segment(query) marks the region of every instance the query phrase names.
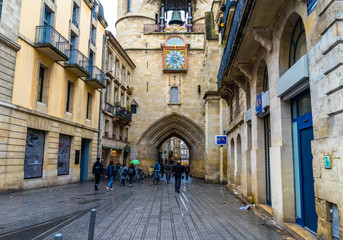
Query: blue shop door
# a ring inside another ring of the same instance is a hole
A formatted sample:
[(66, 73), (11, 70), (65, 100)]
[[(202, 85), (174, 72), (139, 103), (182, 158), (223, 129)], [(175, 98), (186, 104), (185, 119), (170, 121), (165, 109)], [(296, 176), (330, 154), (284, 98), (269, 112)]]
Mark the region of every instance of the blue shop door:
[(313, 139), (313, 128), (311, 127), (300, 130), (301, 159), (302, 176), (303, 198), (303, 206), (304, 222), (304, 226), (314, 232), (317, 232), (317, 216), (315, 208), (314, 182), (312, 161), (313, 157), (311, 151), (311, 142)]
[(81, 155), (80, 172), (80, 182), (83, 182), (88, 180), (88, 170), (89, 154), (90, 144), (90, 140), (84, 139), (82, 139), (81, 150)]

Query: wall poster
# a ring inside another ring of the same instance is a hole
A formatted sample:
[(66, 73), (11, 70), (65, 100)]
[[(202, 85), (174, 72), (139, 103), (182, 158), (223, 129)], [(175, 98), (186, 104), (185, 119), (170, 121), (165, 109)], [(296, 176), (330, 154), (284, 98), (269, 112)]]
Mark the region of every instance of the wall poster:
[(24, 179), (34, 178), (38, 178), (42, 177), (43, 165), (44, 152), (45, 134), (43, 131), (42, 131), (30, 129), (27, 130), (26, 147), (25, 151), (24, 170)]
[(70, 158), (71, 142), (71, 137), (69, 136), (64, 135), (60, 135), (59, 141), (58, 158), (57, 165), (58, 175), (68, 175), (69, 173)]

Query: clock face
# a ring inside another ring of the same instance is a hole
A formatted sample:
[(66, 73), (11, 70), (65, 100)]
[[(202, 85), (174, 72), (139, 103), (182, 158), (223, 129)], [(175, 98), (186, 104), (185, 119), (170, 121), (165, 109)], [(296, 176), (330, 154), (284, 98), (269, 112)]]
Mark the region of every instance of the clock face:
[(166, 69), (185, 69), (185, 59), (184, 50), (168, 50), (170, 51), (166, 52), (166, 61), (165, 59), (166, 65)]

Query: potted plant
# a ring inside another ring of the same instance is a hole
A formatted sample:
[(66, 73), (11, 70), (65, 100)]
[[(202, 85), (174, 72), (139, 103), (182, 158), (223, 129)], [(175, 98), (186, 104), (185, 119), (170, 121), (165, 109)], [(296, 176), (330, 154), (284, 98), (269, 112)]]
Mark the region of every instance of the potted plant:
[(121, 105), (121, 104), (118, 100), (116, 103), (115, 101), (115, 106), (118, 107), (122, 106)]
[(132, 93), (134, 89), (133, 87), (128, 87), (128, 91), (127, 89), (128, 93), (128, 94), (132, 94)]

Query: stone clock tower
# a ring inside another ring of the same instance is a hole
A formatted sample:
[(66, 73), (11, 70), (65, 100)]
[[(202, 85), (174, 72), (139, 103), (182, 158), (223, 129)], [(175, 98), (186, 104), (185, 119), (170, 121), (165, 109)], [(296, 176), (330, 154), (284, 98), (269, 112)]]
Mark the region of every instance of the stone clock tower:
[[(205, 178), (210, 181), (218, 181), (219, 158), (214, 145), (214, 136), (219, 134), (219, 127), (209, 128), (209, 123), (219, 122), (219, 119), (211, 119), (211, 114), (207, 114), (209, 107), (219, 112), (217, 103), (211, 106), (207, 105), (206, 92), (216, 90), (216, 71), (209, 72), (206, 51), (205, 22), (205, 12), (211, 10), (212, 0), (118, 0), (118, 19), (116, 23), (117, 39), (136, 65), (133, 80), (131, 84), (133, 88), (133, 104), (137, 104), (137, 113), (132, 115), (132, 124), (129, 134), (129, 140), (131, 148), (131, 159), (137, 158), (141, 161), (141, 165), (145, 171), (159, 159), (159, 150), (164, 142), (171, 137), (175, 136), (183, 140), (187, 145), (190, 151), (190, 160), (191, 174), (195, 177)], [(216, 69), (217, 65), (211, 68)], [(218, 49), (218, 40), (216, 44)]]

